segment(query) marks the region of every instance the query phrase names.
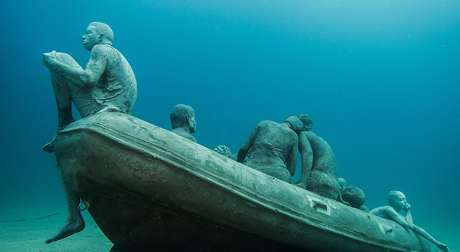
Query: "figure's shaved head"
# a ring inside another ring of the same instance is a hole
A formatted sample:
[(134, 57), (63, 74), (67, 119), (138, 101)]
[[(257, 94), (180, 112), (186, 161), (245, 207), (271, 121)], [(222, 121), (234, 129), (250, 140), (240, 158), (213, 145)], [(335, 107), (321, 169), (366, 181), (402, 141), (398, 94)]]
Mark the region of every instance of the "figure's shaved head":
[(303, 124), (303, 130), (307, 130), (307, 131), (312, 129), (313, 125), (313, 122), (309, 115), (305, 114), (302, 114), (298, 115), (298, 117)]
[(286, 118), (284, 122), (290, 123), (289, 124), (294, 131), (298, 132), (303, 128), (303, 124), (301, 120), (296, 116), (288, 116), (290, 117)]
[(361, 208), (363, 205), (365, 201), (365, 195), (364, 191), (360, 188), (355, 186), (349, 186), (344, 188), (342, 192), (342, 196), (343, 200), (349, 203), (353, 207), (357, 208)]
[(190, 106), (183, 104), (177, 104), (174, 108), (172, 112), (170, 114), (170, 118), (172, 125), (173, 129), (181, 127), (188, 125), (190, 119), (195, 117), (195, 113), (193, 108)]
[(104, 23), (100, 22), (92, 22), (88, 25), (95, 27), (98, 34), (102, 35), (102, 36), (112, 43), (113, 43), (114, 39), (114, 34), (110, 26)]
[(404, 199), (406, 198), (403, 192), (393, 190), (389, 192), (388, 195), (387, 200), (388, 198), (388, 202), (390, 205), (394, 205), (398, 202), (402, 200), (400, 199)]

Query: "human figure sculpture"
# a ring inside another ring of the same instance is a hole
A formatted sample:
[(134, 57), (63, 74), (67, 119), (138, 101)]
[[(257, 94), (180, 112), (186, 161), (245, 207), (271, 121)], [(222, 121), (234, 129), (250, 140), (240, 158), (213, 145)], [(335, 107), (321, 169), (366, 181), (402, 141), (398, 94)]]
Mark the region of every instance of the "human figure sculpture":
[(196, 143), (196, 138), (192, 135), (196, 129), (196, 125), (195, 114), (194, 109), (190, 106), (182, 104), (177, 104), (173, 110), (170, 114), (170, 118), (172, 126), (172, 132), (176, 133), (176, 134), (188, 139)]
[(428, 240), (432, 242), (437, 246), (443, 251), (448, 251), (447, 245), (440, 242), (433, 237), (427, 232), (423, 229), (413, 224), (413, 219), (411, 213), (411, 205), (407, 201), (406, 197), (403, 192), (397, 191), (390, 191), (388, 194), (388, 205), (375, 208), (369, 212), (380, 217), (394, 221), (399, 224), (407, 230), (411, 230), (417, 234), (422, 236)]
[[(103, 110), (124, 112), (130, 113), (137, 97), (137, 85), (134, 73), (130, 65), (123, 55), (116, 49), (112, 45), (114, 37), (112, 29), (106, 24), (98, 22), (92, 22), (88, 26), (82, 38), (82, 43), (84, 48), (90, 51), (90, 59), (86, 66), (86, 70), (82, 68), (70, 55), (53, 51), (48, 53), (43, 53), (43, 60), (46, 67), (50, 70), (53, 88), (56, 100), (58, 112), (58, 130), (62, 129), (74, 120), (72, 114), (72, 101), (82, 118)], [(53, 140), (50, 143), (44, 146), (44, 151), (53, 152)]]
[(338, 177), (337, 180), (341, 194), (341, 195), (343, 202), (353, 207), (367, 212), (369, 209), (364, 205), (365, 199), (365, 194), (363, 190), (357, 186), (349, 185), (345, 178), (341, 177)]
[(302, 128), (302, 123), (296, 116), (291, 116), (283, 122), (279, 123), (267, 120), (260, 122), (252, 132), (244, 145), (240, 149), (236, 160), (245, 164), (250, 167), (287, 182), (290, 182), (291, 178), (295, 171), (295, 166), (298, 140), (295, 130)]
[[(73, 121), (72, 110), (72, 102), (82, 118), (103, 111), (114, 111), (126, 113), (130, 113), (135, 102), (137, 94), (137, 83), (131, 66), (122, 54), (112, 46), (114, 36), (111, 28), (106, 24), (98, 22), (92, 22), (87, 27), (82, 39), (83, 47), (90, 52), (90, 58), (84, 70), (70, 55), (65, 53), (51, 52), (43, 54), (44, 65), (48, 68), (51, 74), (52, 84), (56, 100), (58, 112), (58, 130), (62, 129)], [(71, 165), (66, 165), (73, 160), (58, 158), (58, 164), (67, 198), (68, 212), (69, 216), (66, 223), (57, 235), (46, 241), (48, 243), (60, 240), (84, 229), (85, 224), (79, 209), (80, 199), (74, 180), (74, 172)], [(54, 140), (43, 147), (46, 152), (54, 152)]]
[(342, 177), (338, 177), (337, 180), (337, 181), (339, 185), (340, 191), (344, 191), (343, 190), (348, 184), (347, 180), (346, 179)]
[(311, 130), (313, 123), (310, 117), (303, 114), (298, 116), (299, 120), (303, 122), (303, 129), (298, 133), (299, 143), (299, 148), (301, 159), (302, 174), (301, 179), (300, 186), (318, 194), (322, 196), (341, 201), (340, 191), (340, 187), (335, 174), (336, 168), (336, 161), (334, 153), (330, 145), (326, 141)]
[(341, 191), (341, 195), (342, 199), (352, 207), (368, 212), (368, 208), (364, 205), (365, 201), (365, 195), (364, 191), (360, 188), (356, 186), (345, 186)]

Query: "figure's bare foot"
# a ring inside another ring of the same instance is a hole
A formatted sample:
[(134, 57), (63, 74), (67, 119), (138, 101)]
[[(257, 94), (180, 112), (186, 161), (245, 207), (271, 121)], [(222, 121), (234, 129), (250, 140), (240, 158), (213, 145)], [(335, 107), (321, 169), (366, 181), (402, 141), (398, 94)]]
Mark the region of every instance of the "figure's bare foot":
[(67, 223), (61, 230), (58, 234), (51, 238), (47, 240), (46, 241), (47, 244), (63, 239), (74, 234), (83, 230), (85, 226), (84, 220), (83, 219), (81, 215), (79, 215), (76, 219), (72, 221), (72, 220)]
[(42, 151), (43, 149), (44, 151), (49, 153), (53, 153), (55, 149), (55, 145), (56, 137), (52, 137), (54, 138), (52, 139), (42, 147)]

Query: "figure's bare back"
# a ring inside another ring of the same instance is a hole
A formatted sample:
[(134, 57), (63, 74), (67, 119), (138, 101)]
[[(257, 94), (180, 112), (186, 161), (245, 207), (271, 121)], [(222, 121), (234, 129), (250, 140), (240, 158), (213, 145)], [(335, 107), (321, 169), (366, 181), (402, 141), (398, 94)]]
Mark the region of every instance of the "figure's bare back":
[(314, 162), (312, 170), (315, 171), (319, 171), (334, 175), (335, 177), (336, 167), (336, 162), (335, 155), (333, 151), (331, 146), (322, 138), (311, 131), (306, 132), (307, 136), (312, 148), (314, 157)]
[(264, 156), (268, 159), (278, 159), (276, 160), (271, 160), (274, 162), (279, 162), (286, 163), (290, 150), (294, 147), (296, 147), (297, 140), (297, 134), (288, 127), (278, 123), (270, 121), (264, 121), (259, 124), (257, 134), (252, 147), (249, 152), (251, 156), (257, 155)]
[(103, 50), (98, 50), (101, 54), (105, 54), (100, 56), (106, 58), (106, 64), (105, 69), (94, 90), (93, 95), (96, 100), (101, 104), (112, 106), (123, 112), (129, 113), (132, 109), (137, 97), (137, 82), (133, 71), (129, 63), (123, 55), (123, 54), (110, 45), (97, 45)]

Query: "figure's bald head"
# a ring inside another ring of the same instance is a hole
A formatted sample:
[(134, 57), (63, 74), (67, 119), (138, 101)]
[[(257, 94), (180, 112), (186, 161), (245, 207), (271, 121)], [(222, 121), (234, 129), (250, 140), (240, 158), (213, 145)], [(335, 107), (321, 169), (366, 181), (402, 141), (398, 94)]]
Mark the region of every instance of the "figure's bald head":
[(405, 197), (404, 193), (403, 193), (399, 191), (397, 191), (393, 190), (389, 192), (387, 198), (388, 196), (388, 200), (390, 204), (391, 203), (395, 201), (396, 200), (405, 199)]
[(194, 132), (196, 127), (195, 114), (194, 109), (190, 106), (183, 104), (177, 104), (174, 108), (172, 112), (170, 114), (170, 118), (173, 130), (174, 129), (176, 128), (189, 127), (192, 133)]
[(358, 208), (358, 209), (362, 207), (365, 201), (365, 196), (364, 192), (361, 188), (354, 186), (346, 186), (342, 191), (342, 199), (347, 202), (353, 207)]
[(284, 122), (287, 122), (294, 131), (298, 132), (302, 129), (303, 125), (303, 124), (299, 119), (297, 116), (288, 116), (290, 117), (286, 118)]
[(92, 26), (94, 27), (96, 32), (111, 43), (113, 43), (114, 38), (114, 34), (113, 31), (110, 26), (104, 23), (100, 22), (91, 22), (88, 26), (88, 27)]
[(388, 200), (388, 204), (398, 211), (403, 208), (407, 208), (411, 206), (410, 205), (407, 201), (406, 196), (400, 191), (390, 191), (387, 198)]
[(303, 124), (303, 129), (301, 130), (305, 130), (307, 131), (311, 130), (313, 126), (313, 122), (311, 118), (310, 119), (309, 115), (305, 114), (301, 114), (299, 115), (298, 116), (298, 117)]
[(345, 178), (341, 177), (339, 177), (338, 176), (337, 181), (339, 185), (341, 190), (343, 190), (347, 185), (348, 184)]

